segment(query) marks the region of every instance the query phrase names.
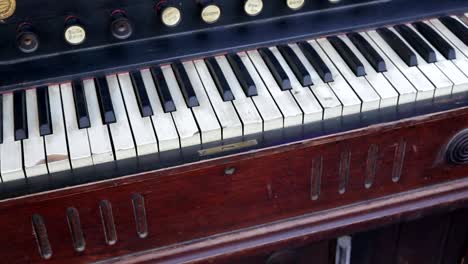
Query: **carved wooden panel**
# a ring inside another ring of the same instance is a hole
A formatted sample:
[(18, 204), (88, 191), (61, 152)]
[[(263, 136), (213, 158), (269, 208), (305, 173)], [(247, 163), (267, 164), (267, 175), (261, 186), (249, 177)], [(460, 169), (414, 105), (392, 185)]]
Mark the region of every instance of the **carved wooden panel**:
[(132, 176), (120, 179), (0, 202), (0, 254), (6, 263), (39, 262), (50, 263), (68, 263), (89, 262), (194, 240), (222, 233), (383, 197), (468, 176), (467, 167), (450, 165), (445, 162), (445, 149), (451, 138), (460, 131), (468, 127), (468, 110), (461, 110), (390, 124), (375, 126), (356, 131), (225, 158)]

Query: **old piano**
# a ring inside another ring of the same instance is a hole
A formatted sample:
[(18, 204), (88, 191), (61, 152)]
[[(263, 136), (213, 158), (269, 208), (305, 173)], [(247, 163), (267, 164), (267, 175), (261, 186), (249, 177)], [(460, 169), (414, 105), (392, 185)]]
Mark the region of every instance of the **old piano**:
[(0, 0), (0, 263), (338, 263), (427, 263), (459, 264), (468, 262), (468, 191), (468, 0), (201, 0)]

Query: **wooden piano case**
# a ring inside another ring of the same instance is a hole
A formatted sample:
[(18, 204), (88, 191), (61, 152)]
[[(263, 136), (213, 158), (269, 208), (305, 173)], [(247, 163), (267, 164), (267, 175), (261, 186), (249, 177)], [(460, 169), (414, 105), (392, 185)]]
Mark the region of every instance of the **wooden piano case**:
[[(90, 184), (4, 200), (0, 202), (0, 255), (3, 263), (86, 263), (98, 261), (109, 263), (171, 263), (194, 262), (227, 263), (258, 251), (263, 252), (291, 244), (299, 246), (353, 232), (361, 231), (436, 212), (447, 212), (466, 206), (468, 197), (468, 166), (447, 163), (447, 148), (452, 139), (468, 127), (468, 107), (457, 109), (368, 127), (347, 132), (224, 157)], [(462, 155), (467, 148), (466, 139), (457, 146)]]

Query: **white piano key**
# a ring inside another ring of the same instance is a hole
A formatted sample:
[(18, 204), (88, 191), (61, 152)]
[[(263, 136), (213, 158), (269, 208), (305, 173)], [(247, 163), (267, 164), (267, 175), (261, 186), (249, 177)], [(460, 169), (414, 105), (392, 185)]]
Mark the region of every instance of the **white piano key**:
[(382, 73), (376, 72), (374, 68), (370, 64), (367, 60), (355, 46), (347, 36), (341, 36), (341, 38), (348, 46), (351, 50), (357, 57), (361, 61), (365, 68), (367, 73), (365, 77), (367, 80), (378, 94), (380, 96), (381, 100), (380, 108), (391, 107), (397, 106), (399, 97), (399, 95), (392, 85), (387, 80)]
[(399, 93), (399, 105), (415, 102), (417, 95), (417, 91), (414, 87), (389, 58), (387, 54), (381, 50), (380, 46), (376, 45), (368, 35), (364, 33), (358, 33), (365, 39), (366, 39), (369, 44), (379, 53), (386, 63), (387, 69), (383, 74), (387, 79)]
[(153, 111), (153, 115), (151, 118), (153, 122), (154, 128), (158, 142), (160, 152), (171, 150), (180, 149), (180, 142), (179, 138), (171, 113), (165, 113), (161, 104), (161, 102), (154, 83), (151, 72), (147, 69), (141, 71), (142, 78), (150, 101)]
[(323, 49), (330, 59), (338, 69), (339, 71), (348, 82), (353, 89), (362, 101), (362, 106), (361, 111), (364, 112), (379, 109), (380, 105), (380, 97), (370, 85), (364, 77), (357, 77), (351, 70), (345, 62), (327, 39), (323, 38), (317, 40), (319, 44)]
[(7, 94), (3, 94), (3, 142), (1, 146), (1, 158), (2, 160), (0, 166), (1, 175), (3, 182), (13, 181), (25, 178), (25, 174), (23, 170), (23, 154), (21, 141), (15, 141), (14, 132), (14, 121), (13, 100), (13, 96), (12, 92)]
[(62, 84), (60, 86), (62, 101), (65, 123), (66, 134), (68, 139), (68, 146), (70, 159), (72, 168), (77, 168), (89, 166), (93, 165), (89, 143), (87, 129), (79, 129), (78, 124), (74, 102), (72, 87), (70, 83)]
[[(255, 105), (253, 110), (247, 110), (250, 112), (255, 111), (255, 117), (260, 119), (260, 123), (263, 118), (263, 131), (269, 131), (279, 129), (284, 126), (284, 121), (283, 116), (280, 110), (275, 103), (263, 81), (262, 78), (257, 71), (248, 54), (244, 52), (237, 53), (245, 66), (257, 89), (257, 96), (250, 97), (250, 100), (252, 100), (254, 105)], [(241, 91), (241, 86), (237, 86), (236, 89), (237, 93), (241, 93), (243, 97), (245, 95), (243, 91)], [(239, 113), (242, 105), (237, 105), (237, 97), (235, 103)], [(258, 115), (255, 110), (255, 106), (258, 111)]]
[(257, 50), (252, 51), (248, 51), (248, 55), (250, 59), (255, 67), (259, 75), (260, 75), (272, 98), (281, 112), (283, 116), (284, 120), (284, 127), (288, 127), (297, 126), (303, 124), (303, 113), (297, 104), (294, 98), (289, 91), (282, 91), (271, 73), (268, 67)]
[[(452, 60), (452, 61), (458, 68), (461, 71), (468, 77), (468, 50), (465, 45), (439, 21), (435, 19), (434, 25), (431, 20), (431, 22), (425, 21), (425, 23), (431, 27), (454, 48), (456, 55), (456, 59)], [(463, 45), (465, 46), (456, 46), (458, 45)], [(463, 50), (466, 49), (466, 51)]]
[(447, 59), (441, 54), (440, 54), (438, 50), (432, 46), (432, 44), (427, 41), (412, 25), (408, 24), (408, 26), (414, 30), (436, 53), (437, 61), (435, 64), (453, 84), (452, 93), (456, 93), (468, 91), (468, 77), (455, 65), (453, 61)]
[(116, 75), (110, 75), (106, 77), (113, 106), (116, 117), (116, 122), (108, 125), (110, 131), (114, 149), (116, 159), (119, 160), (134, 157), (136, 156), (136, 151), (132, 134), (129, 123), (124, 104), (120, 90), (120, 86)]
[(427, 63), (413, 48), (393, 27), (389, 27), (389, 29), (402, 39), (402, 40), (415, 54), (417, 58), (418, 62), (418, 67), (431, 82), (435, 86), (435, 90), (434, 97), (449, 95), (451, 94), (452, 90), (454, 84), (437, 68), (435, 64), (431, 63)]
[(27, 177), (31, 177), (40, 175), (44, 175), (48, 173), (47, 166), (47, 162), (45, 156), (45, 151), (44, 138), (40, 134), (39, 130), (38, 109), (36, 91), (35, 89), (31, 89), (26, 91), (27, 110), (28, 128), (28, 138), (23, 140), (23, 145), (24, 167)]
[[(194, 63), (201, 80), (205, 88), (207, 94), (215, 112), (218, 118), (220, 124), (222, 128), (222, 133), (223, 139), (235, 138), (236, 137), (241, 137), (243, 132), (242, 129), (242, 124), (231, 102), (224, 102), (216, 87), (216, 85), (213, 80), (205, 63), (203, 60), (195, 60)], [(220, 63), (221, 56), (215, 59)]]
[(53, 133), (44, 137), (45, 139), (46, 151), (48, 168), (50, 173), (59, 172), (59, 171), (70, 170), (70, 165), (68, 152), (67, 147), (66, 134), (64, 124), (64, 120), (59, 85), (51, 85), (48, 90), (49, 96), (49, 100)]
[(271, 47), (270, 49), (289, 78), (291, 82), (292, 89), (290, 91), (303, 113), (303, 123), (308, 124), (320, 121), (323, 119), (323, 109), (320, 104), (312, 93), (308, 87), (303, 87), (299, 82), (291, 69), (286, 61), (283, 57), (279, 50), (275, 47)]
[(340, 101), (343, 106), (342, 116), (344, 116), (356, 114), (360, 114), (362, 102), (353, 90), (342, 76), (317, 42), (316, 40), (311, 40), (309, 42), (319, 55), (331, 71), (334, 81), (329, 84), (335, 94)]
[(413, 85), (418, 92), (416, 100), (421, 100), (432, 99), (434, 96), (435, 88), (434, 86), (419, 69), (418, 67), (408, 67), (405, 63), (381, 37), (375, 30), (372, 30), (367, 32), (368, 35), (372, 40), (387, 56), (393, 63)]
[(187, 107), (184, 99), (172, 69), (170, 66), (162, 66), (161, 69), (165, 78), (170, 92), (173, 100), (176, 107), (176, 111), (172, 112), (173, 119), (177, 129), (180, 139), (180, 143), (181, 147), (185, 147), (197, 145), (200, 145), (201, 143), (200, 133), (198, 129), (197, 124), (189, 107)]
[[(261, 115), (257, 110), (254, 103), (250, 98), (246, 96), (239, 83), (229, 63), (225, 57), (219, 57), (217, 60), (229, 85), (234, 96), (235, 100), (232, 102), (235, 108), (242, 123), (243, 127), (243, 135), (249, 135), (259, 133), (261, 133), (264, 128), (264, 124)], [(265, 126), (267, 130), (274, 129), (278, 127), (278, 120), (275, 116), (274, 110), (273, 113), (269, 113), (265, 115)], [(279, 127), (282, 127), (282, 117), (280, 113), (279, 123)], [(260, 105), (261, 109), (263, 110), (263, 104)]]
[(328, 84), (324, 83), (316, 71), (305, 56), (300, 48), (295, 44), (290, 44), (290, 46), (296, 54), (310, 75), (314, 83), (310, 88), (310, 89), (320, 103), (320, 104), (323, 109), (323, 119), (327, 119), (336, 118), (341, 116), (343, 107), (342, 107), (341, 103), (333, 92), (331, 88)]
[(193, 62), (184, 62), (183, 65), (187, 73), (189, 79), (195, 92), (197, 98), (199, 102), (199, 106), (195, 107), (192, 107), (192, 111), (198, 124), (201, 134), (202, 143), (204, 144), (221, 140), (222, 138), (222, 130), (208, 97), (205, 91), (197, 71)]
[(132, 82), (128, 73), (124, 73), (122, 74), (118, 74), (118, 77), (125, 107), (127, 111), (127, 115), (130, 122), (132, 132), (136, 147), (137, 155), (141, 156), (158, 152), (158, 147), (156, 138), (153, 127), (152, 121), (150, 117), (142, 117), (140, 111), (137, 101), (136, 96)]
[(110, 138), (108, 126), (103, 124), (101, 117), (100, 111), (94, 80), (91, 79), (83, 81), (84, 89), (88, 108), (88, 112), (91, 126), (87, 129), (89, 140), (90, 147), (93, 163), (95, 165), (103, 163), (110, 162), (114, 160), (114, 156), (112, 148), (112, 144)]
[(466, 57), (468, 57), (468, 46), (464, 44), (462, 40), (461, 40), (445, 26), (442, 22), (437, 19), (432, 19), (429, 21), (434, 27), (435, 29), (451, 43), (452, 43), (454, 47), (460, 51)]

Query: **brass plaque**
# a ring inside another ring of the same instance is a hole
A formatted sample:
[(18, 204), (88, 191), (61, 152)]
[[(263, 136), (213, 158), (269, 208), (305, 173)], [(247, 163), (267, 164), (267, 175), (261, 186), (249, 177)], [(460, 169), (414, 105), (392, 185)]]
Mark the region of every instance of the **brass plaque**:
[(0, 0), (0, 20), (4, 20), (12, 16), (14, 13), (16, 9), (16, 0)]
[(240, 149), (254, 146), (258, 144), (257, 140), (249, 140), (247, 141), (239, 142), (237, 143), (220, 146), (206, 149), (202, 150), (199, 150), (198, 152), (200, 156), (204, 156), (218, 154), (229, 151), (238, 150)]

